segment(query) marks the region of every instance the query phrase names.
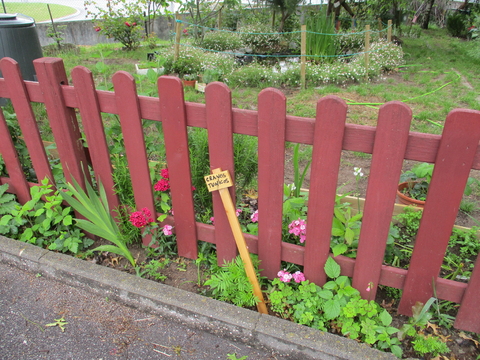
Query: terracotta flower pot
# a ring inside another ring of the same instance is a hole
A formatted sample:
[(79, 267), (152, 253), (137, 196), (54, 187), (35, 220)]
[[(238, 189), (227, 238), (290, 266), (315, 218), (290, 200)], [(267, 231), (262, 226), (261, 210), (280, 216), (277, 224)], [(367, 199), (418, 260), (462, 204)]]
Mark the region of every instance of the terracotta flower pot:
[(424, 207), (425, 201), (417, 200), (409, 197), (405, 195), (402, 191), (404, 189), (408, 187), (408, 182), (403, 182), (398, 185), (397, 194), (397, 199), (399, 203), (406, 205), (411, 205), (416, 206), (422, 208)]
[(182, 80), (184, 87), (195, 87), (196, 80)]

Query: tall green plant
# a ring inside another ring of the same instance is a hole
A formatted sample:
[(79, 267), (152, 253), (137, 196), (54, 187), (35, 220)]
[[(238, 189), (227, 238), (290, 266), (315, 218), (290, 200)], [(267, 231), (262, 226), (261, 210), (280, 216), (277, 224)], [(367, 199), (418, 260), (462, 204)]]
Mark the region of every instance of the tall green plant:
[(124, 257), (130, 262), (132, 266), (136, 266), (135, 260), (125, 244), (123, 237), (117, 224), (109, 212), (109, 208), (105, 190), (101, 183), (98, 184), (99, 192), (99, 196), (94, 190), (92, 186), (86, 181), (87, 192), (84, 191), (75, 179), (73, 179), (73, 185), (67, 182), (67, 187), (75, 197), (63, 192), (59, 192), (67, 203), (86, 219), (75, 219), (78, 227), (94, 235), (98, 236), (107, 240), (115, 245), (101, 245), (91, 251), (107, 251)]
[(309, 16), (306, 21), (307, 30), (306, 43), (306, 50), (308, 55), (313, 55), (309, 58), (317, 62), (332, 62), (336, 53), (336, 48), (334, 36), (335, 36), (335, 29), (331, 17), (327, 16)]

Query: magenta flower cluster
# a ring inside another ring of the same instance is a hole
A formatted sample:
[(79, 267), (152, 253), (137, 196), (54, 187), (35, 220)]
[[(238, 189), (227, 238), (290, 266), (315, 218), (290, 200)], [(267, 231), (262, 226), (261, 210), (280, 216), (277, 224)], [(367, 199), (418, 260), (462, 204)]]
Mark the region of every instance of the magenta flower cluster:
[(251, 221), (255, 223), (258, 222), (258, 210), (256, 210), (251, 216)]
[(293, 279), (296, 283), (299, 283), (306, 280), (304, 275), (302, 272), (298, 271), (292, 274), (286, 270), (282, 270), (277, 273), (277, 275), (283, 283), (284, 282), (288, 283), (289, 282)]
[(168, 191), (170, 188), (169, 179), (169, 175), (168, 168), (164, 168), (166, 169), (162, 169), (161, 172), (162, 179), (159, 180), (154, 186), (154, 190), (157, 191)]
[(289, 233), (294, 235), (300, 237), (300, 241), (301, 243), (305, 242), (306, 238), (306, 221), (302, 219), (297, 219), (299, 220), (292, 221), (289, 225)]
[(151, 218), (151, 213), (148, 208), (144, 208), (140, 211), (138, 211), (131, 213), (129, 221), (133, 224), (132, 225), (138, 228), (142, 228), (146, 226), (154, 221), (152, 217)]

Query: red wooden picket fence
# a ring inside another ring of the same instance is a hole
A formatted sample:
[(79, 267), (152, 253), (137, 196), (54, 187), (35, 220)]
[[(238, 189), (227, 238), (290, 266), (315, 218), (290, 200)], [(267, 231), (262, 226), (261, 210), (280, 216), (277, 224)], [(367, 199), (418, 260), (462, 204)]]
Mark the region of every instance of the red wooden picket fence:
[[(229, 170), (234, 179), (233, 132), (258, 137), (258, 188), (259, 236), (245, 235), (250, 252), (258, 254), (266, 276), (274, 279), (283, 261), (303, 265), (306, 278), (320, 285), (327, 281), (323, 267), (329, 255), (333, 213), (341, 151), (346, 150), (372, 154), (371, 165), (358, 250), (356, 260), (339, 255), (335, 260), (341, 265), (342, 274), (353, 278), (353, 284), (365, 298), (374, 298), (378, 284), (403, 289), (399, 312), (408, 316), (417, 301), (424, 303), (436, 292), (437, 297), (460, 304), (454, 327), (480, 333), (480, 266), (478, 260), (468, 284), (438, 277), (470, 169), (480, 169), (480, 111), (457, 109), (448, 114), (442, 136), (409, 132), (412, 113), (406, 105), (396, 101), (387, 103), (380, 108), (377, 127), (346, 124), (347, 106), (343, 100), (334, 96), (327, 96), (318, 101), (315, 119), (286, 115), (286, 98), (278, 89), (265, 89), (258, 95), (258, 111), (232, 109), (230, 89), (222, 83), (210, 83), (206, 89), (206, 104), (184, 102), (182, 82), (177, 78), (165, 76), (158, 80), (159, 98), (138, 96), (133, 76), (121, 70), (113, 76), (114, 92), (96, 90), (91, 72), (82, 66), (76, 67), (71, 74), (74, 86), (69, 86), (62, 59), (44, 58), (34, 61), (38, 82), (23, 81), (17, 62), (5, 57), (0, 63), (4, 79), (0, 79), (0, 97), (11, 99), (38, 178), (53, 177), (31, 106), (32, 102), (44, 102), (67, 181), (73, 177), (82, 184), (87, 161), (75, 112), (79, 111), (95, 175), (105, 186), (112, 210), (120, 204), (113, 190), (111, 166), (101, 113), (119, 114), (137, 208), (154, 209), (154, 201), (142, 126), (142, 118), (162, 122), (174, 214), (165, 221), (175, 226), (179, 255), (193, 259), (197, 257), (198, 240), (216, 244), (219, 262), (232, 259), (238, 253), (219, 195), (213, 192), (215, 226), (195, 222), (188, 144), (187, 127), (208, 128), (209, 152), (211, 169)], [(404, 158), (436, 164), (419, 230), (408, 270), (382, 265), (397, 189)], [(308, 215), (308, 231), (305, 247), (282, 242), (282, 211), (286, 141), (313, 145)], [(0, 111), (0, 149), (10, 177), (0, 179), (0, 183), (8, 183), (21, 202), (29, 200), (29, 184), (25, 179), (2, 113)]]

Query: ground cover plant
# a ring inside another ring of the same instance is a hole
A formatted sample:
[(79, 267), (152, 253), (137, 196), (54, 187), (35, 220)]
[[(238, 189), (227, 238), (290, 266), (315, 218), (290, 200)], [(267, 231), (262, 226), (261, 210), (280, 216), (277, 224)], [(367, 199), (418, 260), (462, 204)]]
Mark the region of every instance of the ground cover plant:
[[(411, 58), (421, 59), (419, 51), (426, 44), (431, 46), (431, 56), (442, 55), (443, 68), (440, 60), (433, 60), (427, 64), (406, 67), (406, 72), (383, 76), (368, 84), (349, 80), (339, 86), (335, 84), (324, 84), (319, 88), (303, 90), (276, 83), (266, 75), (259, 86), (266, 84), (280, 86), (289, 98), (289, 114), (308, 116), (318, 98), (329, 93), (340, 95), (352, 103), (349, 122), (375, 125), (376, 106), (387, 100), (412, 99), (406, 102), (414, 108), (414, 129), (438, 133), (447, 111), (459, 106), (479, 108), (472, 94), (479, 85), (470, 80), (479, 70), (461, 63), (455, 64), (455, 71), (445, 73), (444, 60), (453, 59), (457, 55), (437, 53), (436, 47), (457, 46), (462, 55), (467, 48), (446, 36), (440, 29), (423, 34), (424, 43), (405, 38), (403, 50), (407, 55), (407, 65), (417, 65)], [(398, 354), (398, 333), (403, 332), (403, 353), (416, 356), (425, 355), (432, 357), (448, 352), (443, 345), (455, 346), (436, 325), (451, 326), (452, 305), (433, 300), (421, 306), (405, 328), (400, 324), (392, 324), (389, 313), (388, 298), (384, 310), (373, 304), (360, 301), (346, 279), (339, 276), (330, 261), (328, 273), (333, 283), (319, 290), (314, 284), (303, 284), (300, 275), (302, 269), (288, 263), (269, 289), (281, 316), (295, 319), (295, 307), (305, 309), (309, 293), (322, 292), (328, 306), (323, 303), (316, 304), (319, 308), (326, 307), (337, 315), (316, 309), (311, 311), (313, 320), (304, 310), (298, 312), (297, 322), (317, 324), (335, 321), (329, 330), (345, 334), (352, 338), (363, 338), (366, 342)], [(153, 279), (166, 281), (163, 269), (182, 271), (189, 267), (188, 261), (174, 257), (172, 229), (155, 227), (155, 220), (149, 214), (154, 209), (135, 209), (125, 165), (124, 149), (118, 119), (114, 116), (107, 116), (105, 121), (112, 157), (117, 163), (115, 175), (119, 193), (132, 210), (124, 219), (119, 231), (129, 235), (125, 242), (138, 240), (142, 231), (155, 236), (159, 250), (150, 249), (140, 258), (141, 249), (129, 259), (131, 272)], [(302, 244), (308, 225), (305, 221), (307, 211), (306, 196), (300, 189), (308, 183), (308, 172), (301, 174), (299, 163), (308, 158), (308, 147), (288, 148), (292, 159), (292, 181), (287, 181), (285, 193), (283, 241)], [(79, 63), (79, 59), (93, 69), (97, 82), (106, 89), (111, 88), (110, 77), (114, 69), (134, 71), (134, 63), (148, 51), (142, 48), (129, 52), (112, 52), (114, 44), (81, 50), (77, 58), (67, 59), (70, 67)], [(169, 212), (168, 181), (164, 154), (157, 151), (162, 135), (161, 125), (145, 121), (146, 146), (149, 157), (158, 163), (152, 163), (152, 185), (156, 189), (157, 211), (165, 213)], [(335, 220), (332, 232), (332, 252), (354, 257), (361, 221), (361, 214), (356, 214), (352, 208), (339, 201), (335, 210)], [(464, 234), (455, 233), (451, 241), (452, 255), (444, 266), (443, 277), (468, 280), (468, 271), (479, 249), (475, 229)], [(211, 260), (212, 248), (207, 244), (202, 244), (201, 258), (193, 266), (194, 279), (190, 280), (200, 292), (232, 298), (232, 292), (221, 289), (215, 294), (215, 276), (236, 279), (241, 277), (237, 267), (230, 276), (224, 269), (220, 276), (213, 271), (202, 273), (206, 268), (215, 269)], [(407, 212), (409, 218), (398, 220), (399, 225), (392, 228), (386, 262), (403, 266), (408, 263), (408, 255), (412, 239), (403, 233), (403, 227), (415, 232), (415, 216)], [(349, 175), (341, 180), (349, 184), (341, 188), (342, 192), (352, 191), (354, 195), (363, 195), (365, 179), (369, 171), (359, 163), (369, 159), (359, 155), (349, 159), (355, 164), (342, 163)], [(200, 131), (191, 131), (193, 169), (198, 169), (197, 174), (206, 175), (209, 166), (197, 154), (205, 153), (205, 134)], [(246, 232), (255, 233), (258, 219), (254, 201), (249, 197), (245, 202), (240, 202), (238, 214)], [(246, 89), (238, 85), (233, 87), (234, 106), (254, 109), (259, 88)], [(201, 194), (201, 187), (197, 184), (194, 193), (198, 205), (199, 221), (212, 222), (209, 195)], [(119, 258), (111, 254), (92, 254), (82, 248), (76, 251), (80, 256), (118, 267)], [(155, 82), (147, 76), (136, 76), (140, 92), (155, 95)], [(72, 215), (63, 210), (48, 214), (60, 224), (67, 226), (71, 225)], [(241, 137), (239, 151), (246, 149), (255, 154), (257, 144), (246, 137)], [(187, 100), (203, 101), (203, 95), (192, 89), (185, 89)], [(466, 334), (467, 342), (473, 349), (468, 355), (475, 354), (476, 335)], [(166, 43), (159, 50), (159, 56), (168, 55), (170, 44)], [(254, 186), (254, 179), (246, 183), (241, 190), (250, 191)], [(336, 314), (338, 305), (343, 305), (350, 313)], [(5, 227), (12, 219), (3, 215), (0, 224)], [(209, 288), (200, 287), (205, 277), (210, 277)], [(42, 216), (41, 208), (35, 208), (34, 219)], [(251, 75), (253, 79), (266, 70), (260, 66), (258, 72)], [(42, 218), (33, 224), (50, 225)], [(246, 169), (239, 174), (245, 178), (250, 175)], [(17, 232), (30, 233), (17, 225)], [(367, 321), (367, 315), (377, 316), (373, 321)], [(13, 200), (8, 196), (3, 202), (9, 203)], [(419, 116), (418, 109), (423, 110), (425, 115)], [(48, 239), (42, 246), (53, 243)], [(459, 92), (450, 95), (452, 88)], [(231, 281), (237, 288), (239, 282)]]

